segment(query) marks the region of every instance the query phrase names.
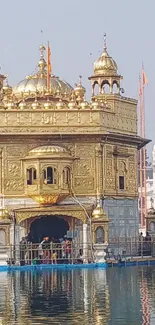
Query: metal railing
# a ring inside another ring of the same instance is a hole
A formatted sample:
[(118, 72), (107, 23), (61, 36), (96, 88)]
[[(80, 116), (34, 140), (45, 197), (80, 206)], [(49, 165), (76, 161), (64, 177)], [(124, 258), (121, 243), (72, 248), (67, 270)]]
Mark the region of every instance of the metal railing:
[[(92, 253), (92, 247), (90, 243), (85, 244), (81, 244), (70, 242), (68, 245), (60, 243), (54, 243), (44, 244), (40, 248), (40, 243), (32, 244), (33, 243), (5, 246), (0, 246), (0, 260), (7, 260), (8, 265), (26, 265), (49, 264), (75, 264), (90, 263), (94, 262), (95, 249), (93, 247), (93, 256)], [(137, 240), (137, 238), (132, 238), (127, 240), (120, 240), (111, 241), (108, 245), (106, 249), (106, 257), (107, 261), (111, 259), (120, 260), (126, 258), (150, 257), (148, 256), (155, 257), (155, 240)]]
[[(43, 244), (43, 246), (41, 249), (39, 243), (33, 244), (24, 244), (14, 245), (7, 247), (3, 247), (3, 252), (4, 250), (7, 252), (8, 260), (7, 258), (8, 265), (13, 265), (18, 264), (22, 265), (53, 264), (81, 264), (85, 262), (89, 263), (93, 262), (91, 244), (83, 244), (79, 245), (71, 242), (70, 244), (64, 246), (60, 243)], [(1, 248), (0, 249), (0, 257), (1, 255)]]
[(141, 257), (150, 256), (155, 257), (155, 243), (154, 239), (146, 240), (145, 239), (129, 238), (126, 240), (121, 240), (121, 238), (114, 240), (109, 243), (107, 251), (107, 258), (116, 258), (116, 260), (118, 256), (129, 257)]

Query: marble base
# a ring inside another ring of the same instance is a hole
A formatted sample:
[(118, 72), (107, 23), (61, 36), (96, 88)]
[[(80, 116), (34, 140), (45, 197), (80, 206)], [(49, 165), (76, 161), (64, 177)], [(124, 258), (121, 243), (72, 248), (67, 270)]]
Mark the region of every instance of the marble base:
[(4, 246), (4, 248), (2, 247), (0, 247), (0, 266), (6, 266), (7, 264), (8, 257), (7, 250)]
[(93, 245), (94, 255), (94, 262), (97, 263), (105, 263), (106, 261), (106, 253), (105, 251), (108, 245), (107, 243), (98, 243), (100, 244), (95, 244)]

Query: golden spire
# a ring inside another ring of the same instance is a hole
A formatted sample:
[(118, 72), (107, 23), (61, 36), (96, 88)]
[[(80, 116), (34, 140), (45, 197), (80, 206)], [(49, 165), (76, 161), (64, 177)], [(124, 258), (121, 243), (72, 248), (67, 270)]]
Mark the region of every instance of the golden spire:
[(106, 33), (104, 33), (104, 52), (108, 51), (107, 50), (106, 37)]
[(82, 77), (80, 74), (79, 79), (79, 84), (74, 85), (77, 87), (74, 88), (74, 92), (76, 97), (78, 101), (81, 101), (83, 98), (86, 92), (86, 90), (82, 85)]
[(45, 60), (44, 57), (44, 51), (46, 50), (44, 46), (42, 45), (39, 47), (40, 51), (40, 59), (38, 63), (39, 71), (39, 75), (41, 78), (45, 78), (44, 77), (46, 73), (46, 70), (45, 69), (47, 65)]

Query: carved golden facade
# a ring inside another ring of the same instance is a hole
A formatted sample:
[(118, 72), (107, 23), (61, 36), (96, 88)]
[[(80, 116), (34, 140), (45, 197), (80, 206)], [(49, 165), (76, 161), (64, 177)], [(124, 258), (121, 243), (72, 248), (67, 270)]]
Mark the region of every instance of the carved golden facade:
[[(147, 142), (137, 135), (137, 100), (122, 96), (121, 77), (118, 73), (116, 63), (108, 54), (105, 40), (103, 55), (94, 63), (94, 75), (90, 77), (92, 84), (92, 97), (90, 103), (85, 100), (85, 89), (82, 85), (81, 78), (79, 83), (74, 89), (66, 82), (51, 73), (50, 80), (50, 88), (47, 88), (47, 66), (44, 56), (44, 47), (40, 46), (40, 57), (37, 73), (26, 78), (13, 88), (7, 82), (3, 83), (5, 76), (0, 76), (1, 93), (0, 112), (0, 192), (5, 196), (5, 204), (10, 206), (11, 210), (32, 206), (35, 201), (45, 205), (62, 201), (69, 195), (68, 183), (79, 198), (105, 198), (111, 197), (118, 198), (137, 198), (137, 150)], [(109, 85), (109, 91), (105, 93), (105, 85)], [(95, 96), (95, 86), (99, 87), (98, 92)], [(112, 89), (115, 84), (117, 88), (117, 93)], [(69, 179), (64, 181), (64, 172)], [(20, 220), (25, 220), (24, 215)], [(51, 177), (52, 181), (47, 180)]]

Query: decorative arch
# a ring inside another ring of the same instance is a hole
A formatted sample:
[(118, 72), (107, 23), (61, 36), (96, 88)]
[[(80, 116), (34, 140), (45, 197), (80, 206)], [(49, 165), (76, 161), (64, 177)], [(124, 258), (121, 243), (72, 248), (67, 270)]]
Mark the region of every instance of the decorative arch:
[(98, 82), (99, 81), (95, 81), (92, 86), (92, 91), (94, 96), (98, 95), (100, 92), (100, 88)]
[(47, 165), (46, 168), (44, 165), (43, 170), (43, 178), (44, 184), (56, 184), (57, 182), (57, 177), (58, 175), (57, 168), (51, 165)]
[(119, 84), (115, 79), (112, 84), (112, 91), (114, 94), (118, 94), (119, 92)]
[(98, 226), (95, 231), (95, 243), (104, 243), (105, 241), (105, 234), (104, 230), (102, 226)]
[[(80, 208), (74, 206), (74, 208), (67, 209), (66, 207), (62, 206), (60, 207), (62, 208), (57, 208), (53, 209), (52, 207), (50, 208), (45, 208), (39, 209), (39, 208), (33, 211), (34, 210), (25, 210), (24, 212), (24, 209), (19, 211), (17, 209), (15, 213), (16, 215), (16, 223), (20, 225), (22, 221), (32, 218), (37, 217), (44, 216), (42, 215), (49, 216), (59, 216), (75, 218), (80, 220), (84, 223), (88, 222), (87, 221), (87, 218), (85, 212)], [(92, 210), (92, 208), (90, 213), (91, 215)]]
[(68, 185), (70, 183), (71, 179), (71, 168), (69, 166), (65, 166), (63, 169), (63, 185)]
[(27, 185), (32, 185), (36, 183), (37, 177), (37, 171), (35, 167), (28, 167), (26, 171), (27, 173)]
[(101, 91), (103, 94), (106, 93), (110, 93), (110, 84), (108, 80), (103, 80), (101, 84)]

